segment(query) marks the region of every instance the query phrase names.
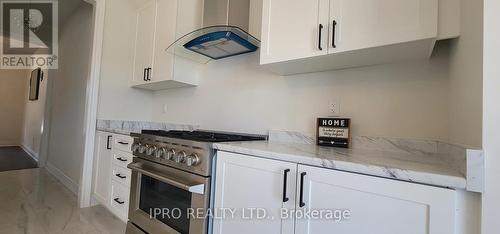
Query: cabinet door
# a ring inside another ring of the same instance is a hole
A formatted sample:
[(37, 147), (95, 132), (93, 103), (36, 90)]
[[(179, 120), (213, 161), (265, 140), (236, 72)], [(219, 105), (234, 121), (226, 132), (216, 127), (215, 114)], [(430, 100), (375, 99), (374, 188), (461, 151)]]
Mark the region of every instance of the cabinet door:
[(94, 181), (94, 195), (97, 200), (102, 204), (106, 205), (109, 198), (110, 192), (110, 182), (111, 164), (112, 154), (111, 156), (112, 134), (110, 133), (102, 132), (98, 131), (96, 135), (95, 154), (94, 158), (95, 162)]
[[(284, 61), (304, 58), (327, 54), (329, 4), (328, 0), (263, 0), (262, 44), (261, 47), (261, 64), (265, 64)], [(320, 25), (324, 28), (320, 31)]]
[(144, 80), (146, 68), (152, 68), (154, 45), (155, 28), (156, 6), (156, 0), (149, 0), (143, 7), (139, 9), (137, 13), (136, 36), (135, 47), (134, 60), (134, 64), (133, 83), (147, 83)]
[[(287, 219), (281, 220), (280, 212), (282, 208), (293, 209), (295, 201), (295, 190), (296, 164), (224, 152), (219, 151), (217, 154), (217, 162), (214, 210), (233, 209), (237, 212), (233, 218), (228, 211), (226, 217), (222, 219), (214, 219), (214, 224), (213, 233), (218, 234), (253, 234), (257, 233), (292, 234), (294, 226), (293, 219)], [(250, 215), (250, 210), (244, 208), (263, 208), (266, 212), (266, 218), (262, 219)], [(287, 179), (285, 179), (285, 170)], [(286, 182), (286, 190), (284, 185)]]
[[(366, 233), (375, 234), (454, 234), (455, 202), (455, 191), (446, 189), (381, 178), (325, 169), (298, 165), (298, 176), (297, 203), (300, 210), (322, 210), (326, 209), (337, 210), (348, 210), (350, 214), (349, 219), (337, 222), (333, 219), (305, 219), (296, 218), (296, 234)], [(299, 207), (300, 203), (301, 190), (303, 198), (303, 207)], [(303, 190), (301, 184), (303, 177)]]
[(438, 4), (438, 0), (330, 0), (329, 45), (329, 53), (335, 53), (381, 46), (437, 37)]
[(167, 80), (172, 79), (174, 59), (174, 55), (165, 51), (171, 43), (172, 44), (176, 39), (176, 35), (177, 9), (177, 0), (157, 0), (155, 35), (154, 62), (152, 70), (152, 80), (154, 81)]

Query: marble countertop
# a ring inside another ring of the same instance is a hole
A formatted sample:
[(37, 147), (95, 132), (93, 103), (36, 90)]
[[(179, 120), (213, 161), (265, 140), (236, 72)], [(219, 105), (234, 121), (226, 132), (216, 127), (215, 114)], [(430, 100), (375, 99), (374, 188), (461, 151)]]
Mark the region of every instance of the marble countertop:
[(111, 120), (97, 120), (97, 130), (102, 131), (120, 134), (126, 135), (130, 135), (132, 132), (136, 133), (140, 133), (143, 129), (162, 130), (185, 130), (192, 131), (198, 128), (198, 126), (194, 125), (177, 124), (167, 123), (150, 122), (142, 121), (133, 121)]
[[(269, 141), (249, 142), (215, 143), (214, 148), (219, 150), (296, 163), (346, 171), (412, 182), (459, 189), (466, 189), (466, 163), (465, 148), (441, 142), (429, 140), (410, 140), (376, 137), (353, 137), (354, 149), (347, 149), (315, 146), (313, 138), (305, 136), (298, 132), (278, 131), (269, 131)], [(132, 132), (139, 132), (143, 129), (172, 130), (195, 130), (200, 126), (164, 123), (112, 120), (97, 120), (97, 130), (128, 135)]]
[(311, 144), (307, 144), (279, 142), (246, 142), (218, 143), (214, 144), (214, 149), (225, 151), (284, 161), (339, 170), (382, 177), (399, 180), (432, 185), (457, 189), (466, 189), (466, 180), (464, 160), (461, 160), (462, 156), (465, 160), (465, 155), (453, 155), (438, 152), (386, 151), (379, 149), (359, 148), (361, 149), (347, 149), (326, 147), (322, 147)]

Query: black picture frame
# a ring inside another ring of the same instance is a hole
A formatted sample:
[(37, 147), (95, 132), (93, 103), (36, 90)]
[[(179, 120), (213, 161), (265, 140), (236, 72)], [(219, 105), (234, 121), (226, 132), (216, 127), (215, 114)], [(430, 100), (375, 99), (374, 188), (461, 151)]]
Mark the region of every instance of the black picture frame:
[(35, 101), (39, 99), (39, 94), (40, 84), (43, 79), (43, 72), (40, 67), (32, 71), (30, 77), (29, 101)]

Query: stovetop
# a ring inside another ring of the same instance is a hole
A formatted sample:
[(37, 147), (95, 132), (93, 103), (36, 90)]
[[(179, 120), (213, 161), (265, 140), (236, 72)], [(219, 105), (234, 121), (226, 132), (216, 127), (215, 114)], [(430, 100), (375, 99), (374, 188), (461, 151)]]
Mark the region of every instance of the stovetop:
[(215, 153), (212, 143), (219, 142), (252, 141), (267, 140), (267, 136), (237, 133), (219, 132), (202, 130), (192, 131), (174, 131), (152, 130), (142, 130), (140, 134), (131, 132), (131, 136), (135, 138), (131, 148), (134, 156), (150, 161), (185, 171), (203, 176), (211, 176), (213, 160)]
[(142, 130), (142, 134), (173, 138), (203, 142), (223, 142), (246, 141), (251, 141), (266, 140), (267, 138), (266, 136), (258, 135), (243, 134), (239, 133), (234, 133), (218, 132), (201, 130), (193, 131), (178, 131), (174, 130), (170, 131), (158, 130)]

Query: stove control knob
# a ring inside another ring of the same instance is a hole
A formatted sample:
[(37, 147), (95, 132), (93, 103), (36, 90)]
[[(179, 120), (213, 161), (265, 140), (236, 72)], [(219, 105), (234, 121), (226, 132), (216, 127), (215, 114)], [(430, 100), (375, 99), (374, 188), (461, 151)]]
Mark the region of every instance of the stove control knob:
[(152, 156), (157, 151), (157, 147), (155, 146), (151, 146), (146, 149), (146, 154), (150, 156)]
[(139, 153), (143, 154), (144, 152), (145, 154), (146, 149), (149, 147), (146, 143), (146, 145), (140, 145), (139, 148)]
[(166, 148), (162, 147), (158, 149), (155, 153), (155, 157), (157, 158), (161, 158), (165, 156), (167, 151)]
[(195, 166), (199, 164), (200, 162), (200, 160), (197, 154), (194, 153), (192, 154), (188, 156), (187, 155), (186, 161), (186, 165), (189, 166)]
[(141, 145), (140, 143), (133, 143), (131, 148), (133, 152), (138, 152)]
[(186, 159), (186, 153), (184, 151), (180, 151), (176, 156), (175, 158), (175, 162), (178, 163), (184, 163)]
[(176, 151), (173, 149), (169, 149), (165, 155), (164, 158), (167, 160), (173, 160), (175, 155), (176, 155)]

